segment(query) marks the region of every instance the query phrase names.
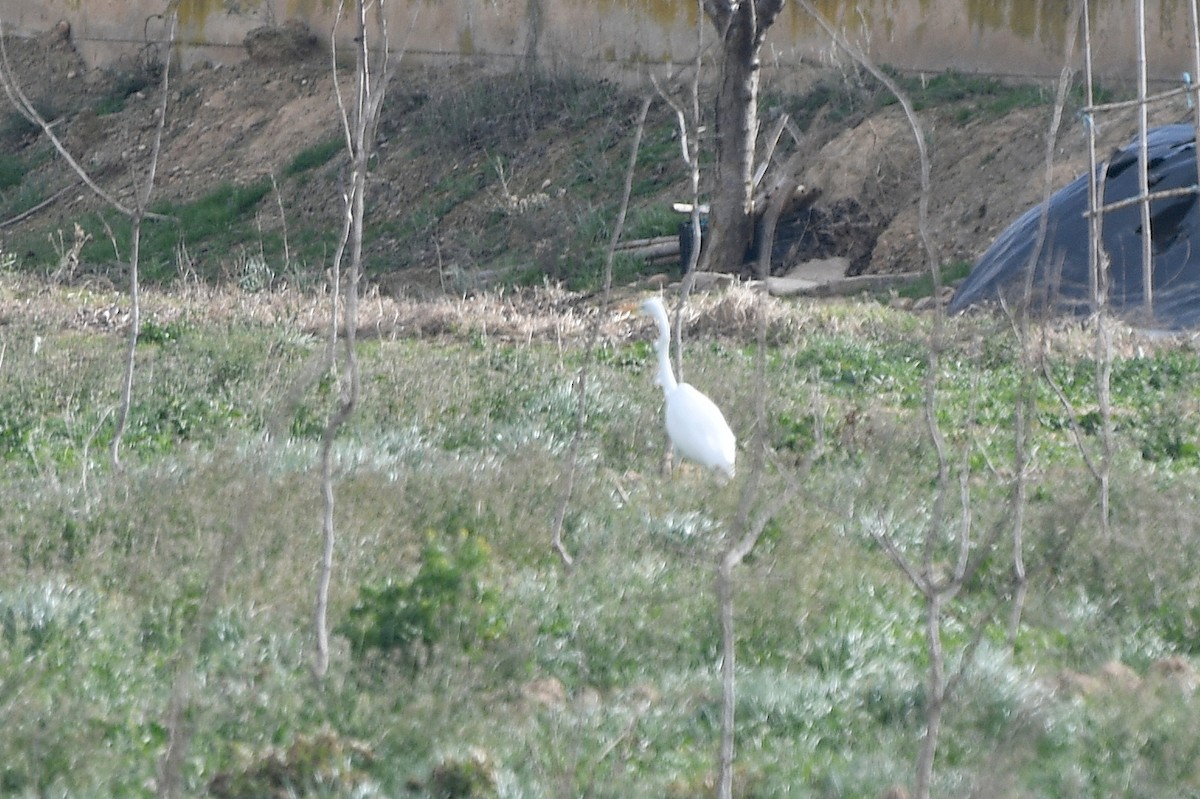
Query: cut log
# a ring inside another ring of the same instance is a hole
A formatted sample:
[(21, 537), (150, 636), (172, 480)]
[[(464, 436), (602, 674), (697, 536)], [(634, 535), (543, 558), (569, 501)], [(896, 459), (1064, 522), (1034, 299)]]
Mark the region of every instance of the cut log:
[(618, 248), (618, 253), (648, 260), (663, 258), (673, 258), (677, 259), (680, 251), (680, 245), (677, 237), (668, 237), (668, 240), (657, 243), (645, 244), (637, 247), (623, 248)]
[(667, 235), (655, 237), (623, 241), (618, 243), (616, 249), (619, 251), (633, 249), (639, 249), (647, 246), (664, 244), (670, 242), (678, 242), (678, 237), (674, 235)]

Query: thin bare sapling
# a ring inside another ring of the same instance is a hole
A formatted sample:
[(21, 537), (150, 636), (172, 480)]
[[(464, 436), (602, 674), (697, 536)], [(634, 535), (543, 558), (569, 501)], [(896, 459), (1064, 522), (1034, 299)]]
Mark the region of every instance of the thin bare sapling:
[(551, 547), (564, 565), (570, 568), (574, 561), (563, 540), (563, 528), (573, 492), (578, 468), (579, 454), (587, 413), (587, 385), (602, 318), (607, 314), (610, 307), (613, 261), (623, 230), (633, 185), (638, 156), (648, 114), (653, 98), (648, 94), (643, 100), (638, 113), (620, 204), (606, 253), (601, 302), (602, 313), (595, 316), (589, 331), (583, 361), (576, 379), (576, 408), (575, 425), (567, 457), (567, 466), (563, 478), (562, 491), (552, 524)]
[[(339, 375), (342, 388), (337, 407), (328, 420), (322, 435), (320, 450), (322, 508), (322, 547), (314, 611), (314, 628), (316, 644), (313, 672), (318, 679), (324, 677), (329, 667), (328, 601), (336, 536), (334, 513), (333, 447), (339, 432), (355, 411), (359, 400), (361, 386), (356, 342), (362, 261), (366, 193), (370, 160), (374, 151), (376, 130), (389, 78), (389, 51), (384, 2), (379, 0), (373, 4), (375, 27), (381, 40), (377, 50), (372, 51), (367, 0), (357, 0), (354, 5), (356, 32), (355, 84), (348, 105), (338, 82), (336, 42), (331, 47), (334, 85), (350, 166), (349, 180), (343, 194), (343, 226), (333, 260), (331, 301), (332, 307), (327, 346), (327, 362), (330, 370)], [(340, 366), (336, 356), (339, 337), (344, 346), (345, 364)], [(341, 5), (330, 41), (335, 42), (336, 30), (341, 21)], [(348, 257), (344, 286), (342, 274), (343, 263)]]
[(146, 219), (165, 221), (171, 218), (148, 211), (154, 189), (167, 113), (171, 59), (170, 55), (175, 39), (177, 16), (171, 3), (168, 14), (162, 18), (169, 20), (169, 31), (166, 41), (167, 58), (160, 59), (159, 101), (152, 143), (139, 180), (137, 165), (131, 161), (128, 165), (134, 190), (132, 206), (121, 202), (115, 195), (98, 184), (74, 156), (24, 92), (11, 65), (4, 39), (4, 24), (0, 19), (0, 82), (11, 104), (26, 119), (39, 128), (81, 181), (109, 206), (131, 221), (131, 247), (129, 265), (130, 314), (128, 340), (119, 408), (109, 449), (110, 459), (114, 468), (120, 468), (120, 450), (132, 403), (136, 348), (140, 329), (140, 299), (139, 268), (142, 221)]

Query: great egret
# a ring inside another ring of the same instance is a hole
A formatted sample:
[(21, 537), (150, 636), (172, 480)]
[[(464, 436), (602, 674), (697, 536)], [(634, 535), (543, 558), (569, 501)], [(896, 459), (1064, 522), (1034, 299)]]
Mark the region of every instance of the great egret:
[(719, 408), (710, 398), (689, 384), (676, 381), (669, 359), (670, 327), (667, 312), (660, 298), (653, 297), (641, 303), (640, 314), (652, 317), (656, 321), (659, 335), (655, 345), (659, 364), (656, 381), (663, 389), (666, 408), (666, 429), (671, 442), (680, 455), (704, 466), (722, 471), (731, 479), (735, 473), (736, 438)]

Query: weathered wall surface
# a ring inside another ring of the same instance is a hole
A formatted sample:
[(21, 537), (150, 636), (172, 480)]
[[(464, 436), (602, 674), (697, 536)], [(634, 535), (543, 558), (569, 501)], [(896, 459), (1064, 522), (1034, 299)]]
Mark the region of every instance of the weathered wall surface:
[[(691, 61), (696, 48), (698, 5), (695, 0), (389, 0), (388, 24), (393, 44), (422, 59), (469, 59), (495, 66), (534, 56), (546, 62), (638, 66)], [(913, 70), (940, 71), (946, 69), (1038, 77), (1055, 76), (1061, 67), (1067, 24), (1067, 0), (816, 0), (815, 5), (881, 62)], [(91, 64), (103, 64), (166, 36), (160, 15), (166, 6), (165, 0), (0, 0), (0, 17), (7, 28), (26, 35), (45, 31), (63, 18), (71, 23), (74, 42)], [(253, 28), (299, 17), (322, 38), (330, 36), (336, 17), (335, 0), (181, 0), (178, 56), (187, 64), (198, 61), (229, 62), (245, 57), (242, 39)], [(1195, 72), (1190, 29), (1190, 3), (1183, 0), (1147, 0), (1151, 76), (1160, 81), (1176, 81), (1183, 71)], [(1100, 77), (1112, 81), (1133, 80), (1136, 61), (1133, 0), (1093, 0), (1094, 58)], [(836, 57), (827, 37), (795, 3), (789, 4), (769, 35), (764, 65), (783, 74), (800, 62), (828, 61)]]

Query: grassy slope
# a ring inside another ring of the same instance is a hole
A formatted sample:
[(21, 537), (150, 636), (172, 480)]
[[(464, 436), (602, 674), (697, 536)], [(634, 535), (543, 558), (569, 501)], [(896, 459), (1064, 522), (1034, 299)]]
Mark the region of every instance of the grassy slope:
[[(512, 345), (468, 329), (453, 339), (376, 341), (363, 345), (365, 404), (338, 448), (338, 541), (332, 620), (345, 624), (365, 587), (407, 586), (439, 551), (455, 559), (464, 529), (484, 543), (459, 578), (428, 590), (447, 611), (423, 624), (442, 636), (425, 654), (358, 652), (339, 634), (331, 679), (318, 691), (309, 676), (310, 618), (319, 531), (315, 444), (334, 387), (323, 385), (291, 409), (279, 398), (321, 345), (281, 325), (211, 324), (196, 316), (158, 327), (143, 348), (125, 472), (111, 473), (103, 456), (117, 390), (120, 338), (19, 325), (5, 327), (0, 406), (0, 635), (1, 793), (12, 795), (150, 795), (174, 664), (223, 541), (238, 535), (232, 582), (202, 646), (188, 792), (261, 797), (276, 782), (326, 780), (312, 795), (348, 796), (359, 779), (367, 795), (453, 795), (479, 774), (494, 775), (504, 795), (701, 796), (709, 790), (718, 718), (712, 554), (734, 512), (739, 485), (720, 487), (701, 474), (660, 477), (661, 428), (648, 348), (642, 343), (607, 345), (593, 370), (584, 464), (566, 535), (579, 566), (564, 572), (547, 543), (574, 414), (572, 382), (582, 354), (577, 343)], [(926, 321), (870, 303), (778, 308), (769, 360), (770, 439), (787, 468), (824, 437), (826, 452), (740, 574), (739, 780), (746, 796), (871, 796), (906, 777), (920, 731), (924, 654), (917, 598), (865, 532), (879, 524), (910, 541), (928, 524), (934, 468), (919, 414)], [(1160, 656), (1197, 649), (1195, 480), (1197, 362), (1190, 351), (1171, 347), (1116, 363), (1118, 436), (1114, 536), (1097, 533), (1091, 480), (1065, 432), (1063, 413), (1044, 385), (1037, 393), (1035, 482), (1027, 528), (1033, 589), (1015, 656), (1004, 654), (1002, 629), (992, 627), (950, 713), (938, 772), (942, 793), (1033, 796), (1157, 795), (1196, 787), (1197, 700), (1173, 690), (1101, 691), (1079, 701), (1049, 690), (1062, 668), (1091, 672), (1113, 657), (1143, 672)], [(1016, 371), (1003, 324), (957, 320), (940, 387), (941, 414), (954, 452), (969, 444), (976, 467), (972, 499), (979, 528), (1004, 522), (1005, 490), (984, 459), (1005, 473)], [(688, 348), (688, 376), (721, 402), (743, 440), (750, 435), (754, 349), (741, 340), (699, 337)], [(1002, 550), (959, 604), (946, 632), (952, 649), (970, 637), (967, 621), (1005, 582)], [(1054, 368), (1079, 409), (1091, 407), (1087, 359), (1058, 354)], [(567, 701), (544, 706), (523, 695), (549, 677), (562, 682)], [(264, 425), (279, 413), (289, 437), (265, 442)], [(784, 477), (770, 473), (767, 495), (784, 490)]]
[[(380, 158), (373, 164), (372, 215), (366, 239), (368, 275), (386, 285), (395, 274), (439, 270), (433, 283), (458, 292), (493, 283), (539, 285), (547, 278), (579, 290), (596, 289), (624, 181), (630, 137), (640, 99), (635, 92), (578, 75), (519, 71), (511, 74), (397, 77), (380, 123)], [(176, 221), (148, 223), (143, 229), (141, 278), (148, 283), (167, 284), (182, 277), (240, 283), (252, 290), (264, 285), (321, 286), (339, 229), (337, 201), (347, 166), (335, 125), (326, 138), (293, 155), (272, 183), (268, 176), (237, 175), (186, 200), (154, 200), (152, 209)], [(55, 273), (79, 223), (81, 273), (107, 275), (120, 282), (114, 263), (129, 254), (129, 222), (102, 210), (78, 211), (78, 219), (47, 221), (38, 216), (8, 231), (3, 256), (15, 259), (17, 268), (36, 273)], [(675, 234), (681, 218), (669, 205), (688, 196), (687, 172), (681, 160), (676, 116), (665, 102), (653, 104), (641, 146), (624, 236), (629, 239)], [(919, 107), (941, 114), (940, 124), (956, 126), (1047, 103), (1044, 90), (1009, 86), (991, 79), (947, 73), (924, 82), (898, 76)], [(11, 219), (47, 197), (63, 179), (47, 177), (59, 166), (52, 148), (17, 115), (0, 117), (0, 219)], [(853, 82), (837, 73), (817, 81), (805, 94), (764, 96), (763, 109), (788, 111), (799, 127), (847, 125), (894, 102), (878, 84), (859, 75)], [(101, 97), (87, 99), (106, 108), (101, 124), (117, 130), (134, 122), (120, 117), (132, 83), (117, 79)], [(648, 268), (639, 261), (618, 257), (615, 267), (619, 281)], [(183, 75), (180, 91), (196, 91)], [(702, 151), (707, 182), (710, 157)]]

